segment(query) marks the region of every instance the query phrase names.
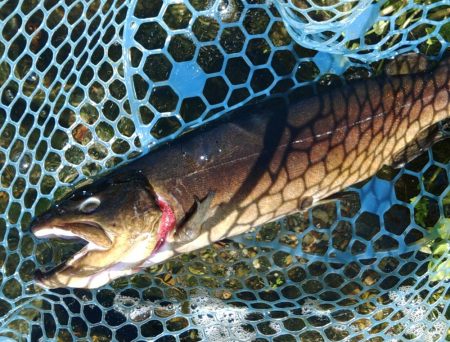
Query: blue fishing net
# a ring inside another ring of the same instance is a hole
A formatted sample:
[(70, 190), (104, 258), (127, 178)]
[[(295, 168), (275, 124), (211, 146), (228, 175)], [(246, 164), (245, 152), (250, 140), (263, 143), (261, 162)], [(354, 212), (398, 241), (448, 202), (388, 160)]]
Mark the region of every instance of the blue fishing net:
[(294, 1), (276, 0), (274, 2), (282, 17), (291, 36), (300, 44), (308, 48), (335, 54), (342, 54), (363, 61), (369, 62), (417, 49), (417, 47), (431, 39), (436, 39), (442, 49), (448, 44), (445, 31), (442, 27), (447, 23), (441, 16), (434, 15), (448, 6), (445, 2), (437, 1), (408, 1), (402, 2), (365, 0), (361, 1), (348, 0), (336, 1)]
[(66, 195), (77, 182), (121, 164), (186, 131), (246, 103), (280, 92), (302, 97), (352, 78), (366, 77), (382, 65), (376, 61), (409, 51), (422, 52), (438, 59), (448, 47), (450, 34), (449, 1), (272, 1), (211, 0), (93, 1), (15, 1), (0, 1), (0, 267), (0, 338), (16, 340), (93, 340), (226, 341), (419, 340), (431, 341), (446, 338), (448, 330), (448, 273), (447, 246), (450, 211), (450, 141), (444, 140), (401, 170), (383, 169), (375, 178), (349, 190), (343, 199), (259, 228), (232, 241), (224, 241), (95, 290), (43, 290), (33, 283), (34, 269), (57, 263), (73, 250), (69, 244), (35, 240), (27, 229), (33, 216), (46, 210), (52, 201)]

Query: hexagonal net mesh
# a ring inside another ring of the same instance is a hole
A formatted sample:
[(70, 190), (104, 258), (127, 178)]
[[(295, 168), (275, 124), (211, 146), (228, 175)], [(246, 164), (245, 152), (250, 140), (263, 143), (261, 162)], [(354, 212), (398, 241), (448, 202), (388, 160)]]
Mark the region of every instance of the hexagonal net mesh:
[(304, 46), (309, 48), (332, 53), (338, 53), (365, 61), (371, 61), (392, 56), (393, 52), (402, 53), (418, 47), (427, 45), (427, 40), (432, 39), (436, 40), (436, 48), (445, 48), (448, 40), (445, 36), (445, 28), (446, 22), (441, 15), (448, 4), (441, 1), (378, 1), (364, 0), (360, 1), (350, 0), (332, 1), (310, 0), (275, 0), (274, 2), (286, 23), (287, 29), (291, 36)]
[(118, 0), (68, 1), (0, 1), (0, 240), (0, 339), (27, 340), (152, 340), (165, 341), (228, 340), (288, 341), (425, 339), (430, 341), (445, 338), (448, 330), (448, 239), (450, 204), (448, 180), (450, 169), (450, 140), (444, 140), (401, 170), (384, 169), (368, 182), (349, 190), (342, 201), (316, 207), (309, 211), (263, 227), (231, 241), (222, 241), (195, 253), (185, 255), (94, 291), (65, 289), (46, 291), (33, 284), (33, 272), (38, 266), (56, 264), (74, 249), (69, 243), (35, 241), (27, 229), (32, 218), (74, 188), (70, 185), (120, 164), (157, 145), (245, 103), (288, 91), (295, 98), (349, 79), (368, 76), (371, 70), (360, 61), (374, 61), (409, 49), (440, 57), (450, 42), (449, 5), (448, 1), (283, 1), (199, 0), (179, 1), (159, 0), (126, 2)]

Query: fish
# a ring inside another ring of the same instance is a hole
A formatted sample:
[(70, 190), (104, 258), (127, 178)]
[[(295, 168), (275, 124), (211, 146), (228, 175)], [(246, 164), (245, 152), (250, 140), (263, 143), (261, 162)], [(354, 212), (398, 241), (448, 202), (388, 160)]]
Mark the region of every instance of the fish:
[(36, 281), (44, 287), (98, 288), (117, 278), (133, 274), (147, 267), (161, 263), (178, 255), (202, 248), (220, 240), (238, 235), (263, 224), (306, 209), (356, 183), (371, 177), (384, 165), (400, 166), (425, 148), (438, 137), (436, 124), (450, 117), (450, 59), (446, 58), (430, 72), (375, 78), (353, 82), (306, 99), (287, 101), (285, 97), (273, 97), (261, 102), (245, 106), (204, 127), (194, 130), (97, 180), (76, 190), (33, 221), (31, 231), (38, 238), (82, 239), (87, 243), (81, 250), (53, 269), (36, 271)]

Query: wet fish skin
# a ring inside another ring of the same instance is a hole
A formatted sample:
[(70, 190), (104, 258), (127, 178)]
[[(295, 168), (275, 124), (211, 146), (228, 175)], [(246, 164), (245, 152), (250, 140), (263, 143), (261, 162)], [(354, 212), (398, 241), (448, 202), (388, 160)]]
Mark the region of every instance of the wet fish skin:
[[(113, 243), (123, 235), (147, 233), (155, 250), (135, 252), (133, 242), (126, 245), (128, 268), (124, 267), (119, 273), (97, 266), (94, 259), (78, 268), (72, 265), (65, 279), (58, 279), (59, 270), (40, 280), (47, 286), (97, 287), (122, 275), (126, 275), (179, 254), (196, 250), (221, 239), (238, 235), (256, 226), (309, 207), (318, 201), (374, 174), (385, 164), (390, 164), (422, 132), (437, 122), (450, 117), (450, 66), (447, 58), (431, 73), (360, 81), (289, 105), (284, 100), (275, 98), (258, 105), (247, 106), (232, 115), (231, 120), (198, 130), (160, 148), (120, 169), (111, 175), (111, 180), (121, 175), (140, 174), (151, 190), (160, 201), (157, 208), (154, 204), (150, 209), (166, 217), (159, 220), (159, 228), (140, 226), (132, 221), (128, 222), (120, 217), (120, 210), (109, 210), (110, 221), (121, 221), (120, 227), (112, 233), (108, 227), (99, 223)], [(123, 196), (122, 192), (137, 191), (136, 184), (126, 182), (114, 196)], [(94, 272), (96, 282), (71, 281), (70, 276), (81, 278), (93, 277)], [(107, 260), (115, 248), (106, 248), (102, 253)], [(37, 235), (47, 225), (44, 219), (35, 231)], [(54, 214), (61, 221), (69, 222), (65, 215)], [(89, 220), (96, 221), (96, 211), (89, 214)], [(86, 221), (86, 215), (80, 214), (80, 222)], [(82, 200), (96, 195), (95, 184), (93, 193)], [(138, 215), (150, 215), (142, 210)]]
[(449, 91), (450, 84), (449, 62), (447, 58), (431, 73), (360, 81), (349, 85), (288, 106), (281, 100), (273, 100), (260, 105), (245, 108), (230, 121), (191, 136), (184, 137), (170, 145), (160, 149), (127, 167), (129, 169), (137, 168), (145, 174), (157, 193), (166, 198), (175, 210), (178, 223), (194, 204), (194, 198), (206, 198), (211, 191), (215, 193), (208, 218), (204, 221), (201, 235), (191, 242), (178, 244), (174, 240), (172, 247), (174, 254), (183, 253), (199, 248), (226, 237), (237, 235), (253, 227), (308, 207), (319, 200), (373, 175), (385, 164), (391, 164), (397, 154), (413, 141), (419, 132), (450, 116)]
[(76, 239), (80, 238), (88, 242), (82, 249), (66, 262), (47, 272), (37, 271), (35, 278), (44, 287), (55, 288), (68, 286), (82, 288), (93, 288), (98, 287), (116, 278), (115, 274), (125, 275), (134, 273), (136, 268), (152, 253), (157, 243), (155, 238), (162, 216), (154, 193), (142, 175), (137, 174), (130, 177), (112, 177), (98, 181), (81, 189), (42, 215), (38, 217), (32, 222), (31, 229), (35, 236), (42, 238), (60, 237), (66, 239)]

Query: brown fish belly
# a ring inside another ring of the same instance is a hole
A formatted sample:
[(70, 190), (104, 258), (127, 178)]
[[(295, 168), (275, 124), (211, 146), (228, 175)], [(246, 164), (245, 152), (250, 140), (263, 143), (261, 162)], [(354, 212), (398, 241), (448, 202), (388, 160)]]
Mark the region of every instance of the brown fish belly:
[(126, 169), (138, 169), (144, 173), (157, 194), (166, 199), (175, 212), (178, 224), (182, 222), (195, 203), (195, 198), (202, 199), (212, 192), (214, 197), (198, 238), (177, 248), (178, 253), (194, 250), (226, 237), (237, 235), (253, 227), (308, 207), (318, 200), (371, 176), (385, 164), (390, 164), (393, 157), (413, 141), (417, 134), (438, 121), (450, 117), (450, 81), (449, 64), (447, 60), (429, 74), (361, 81), (288, 106), (282, 99), (272, 99), (261, 104), (243, 108), (233, 115), (232, 120), (199, 130), (159, 149), (129, 165)]

